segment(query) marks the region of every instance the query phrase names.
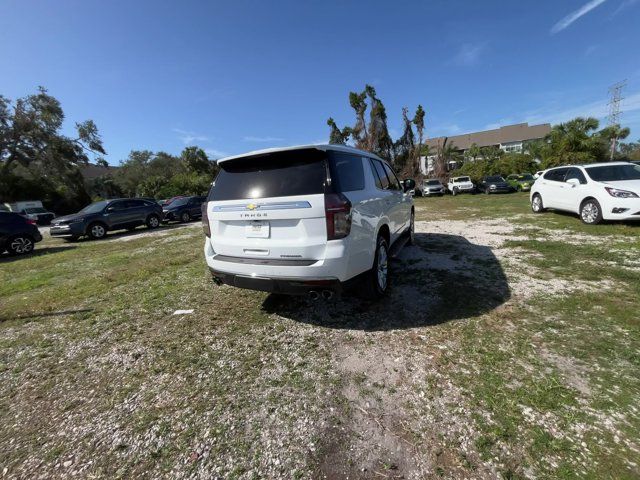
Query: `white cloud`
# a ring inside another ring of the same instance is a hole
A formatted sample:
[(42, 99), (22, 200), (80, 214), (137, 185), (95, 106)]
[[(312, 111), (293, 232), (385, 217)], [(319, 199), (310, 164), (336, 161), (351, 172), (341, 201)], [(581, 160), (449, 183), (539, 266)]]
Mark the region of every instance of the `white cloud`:
[(214, 158), (212, 159), (217, 159), (225, 157), (230, 155), (228, 153), (223, 151), (211, 148), (207, 149), (205, 149), (205, 154), (206, 152), (207, 156)]
[(197, 133), (180, 129), (174, 128), (173, 131), (179, 134), (179, 138), (185, 145), (189, 145), (195, 142), (206, 142), (210, 141), (210, 138), (204, 135), (198, 134)]
[(486, 42), (473, 44), (469, 43), (461, 45), (455, 56), (451, 59), (450, 64), (457, 66), (467, 67), (475, 65), (479, 62), (480, 57), (486, 49)]
[(260, 136), (245, 136), (242, 140), (246, 142), (263, 143), (276, 142), (280, 142), (284, 140), (283, 138), (268, 136), (258, 137)]
[(604, 3), (607, 0), (591, 0), (578, 9), (572, 12), (563, 18), (554, 25), (551, 30), (551, 34), (555, 34), (565, 29), (577, 20), (598, 6)]

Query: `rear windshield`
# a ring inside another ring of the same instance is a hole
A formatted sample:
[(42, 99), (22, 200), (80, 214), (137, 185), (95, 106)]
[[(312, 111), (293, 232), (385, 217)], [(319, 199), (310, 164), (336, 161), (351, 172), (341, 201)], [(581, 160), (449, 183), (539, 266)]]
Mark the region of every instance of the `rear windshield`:
[(234, 160), (220, 163), (220, 170), (217, 177), (210, 190), (207, 200), (214, 201), (245, 199), (251, 199), (316, 194), (324, 193), (327, 176), (326, 161), (326, 153), (315, 149), (279, 152)]
[(634, 180), (640, 180), (640, 166), (631, 164), (626, 164), (624, 165), (613, 165), (594, 167), (587, 167), (586, 170), (589, 176), (595, 181), (611, 181)]
[(43, 213), (47, 213), (47, 211), (43, 208), (27, 208), (26, 207), (25, 212), (29, 214)]

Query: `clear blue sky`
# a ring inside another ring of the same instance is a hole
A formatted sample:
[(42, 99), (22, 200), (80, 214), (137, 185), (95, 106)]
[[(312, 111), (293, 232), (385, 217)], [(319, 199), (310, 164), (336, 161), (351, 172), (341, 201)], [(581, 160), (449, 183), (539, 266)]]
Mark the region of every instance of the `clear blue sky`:
[(623, 123), (632, 128), (631, 140), (640, 139), (640, 0), (366, 1), (241, 1), (4, 0), (0, 17), (0, 93), (12, 99), (33, 92), (41, 84), (61, 101), (67, 116), (67, 132), (76, 120), (93, 119), (99, 127), (112, 164), (117, 164), (132, 148), (177, 153), (187, 144), (198, 144), (213, 155), (235, 153), (277, 145), (327, 141), (326, 117), (333, 116), (340, 125), (353, 122), (347, 93), (373, 83), (386, 106), (393, 137), (400, 129), (401, 108), (406, 105), (413, 111), (420, 102), (426, 109), (427, 136), (461, 133), (514, 122), (558, 122), (579, 114), (602, 117), (606, 112), (608, 85), (626, 78)]

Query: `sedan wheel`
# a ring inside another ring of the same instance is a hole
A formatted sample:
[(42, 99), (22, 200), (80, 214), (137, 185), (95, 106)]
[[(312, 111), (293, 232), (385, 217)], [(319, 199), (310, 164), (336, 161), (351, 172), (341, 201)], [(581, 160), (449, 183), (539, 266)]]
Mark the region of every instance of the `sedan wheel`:
[(580, 214), (581, 220), (586, 224), (594, 225), (600, 223), (602, 220), (602, 214), (600, 206), (598, 202), (593, 199), (591, 199), (584, 202), (581, 207)]
[(188, 212), (183, 212), (181, 215), (180, 220), (181, 218), (181, 222), (185, 223), (190, 221), (190, 216)]
[(99, 239), (103, 238), (106, 234), (106, 230), (104, 226), (101, 224), (97, 223), (92, 225), (91, 225), (89, 229), (89, 236), (94, 239)]
[(544, 211), (544, 209), (542, 199), (540, 195), (539, 194), (535, 194), (532, 200), (531, 206), (534, 213), (540, 213)]
[(9, 252), (14, 255), (26, 254), (31, 252), (34, 248), (34, 244), (32, 240), (28, 237), (23, 237), (14, 237), (11, 241), (9, 245)]

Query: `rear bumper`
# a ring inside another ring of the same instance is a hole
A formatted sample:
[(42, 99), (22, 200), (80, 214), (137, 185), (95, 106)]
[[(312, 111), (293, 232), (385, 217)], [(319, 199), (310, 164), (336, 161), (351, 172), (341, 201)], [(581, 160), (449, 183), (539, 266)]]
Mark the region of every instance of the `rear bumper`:
[(321, 292), (327, 290), (337, 294), (341, 293), (343, 289), (340, 281), (334, 278), (287, 278), (279, 277), (275, 278), (256, 276), (250, 276), (218, 271), (209, 267), (211, 273), (215, 280), (228, 285), (240, 288), (275, 293), (294, 295), (305, 295), (312, 291)]

